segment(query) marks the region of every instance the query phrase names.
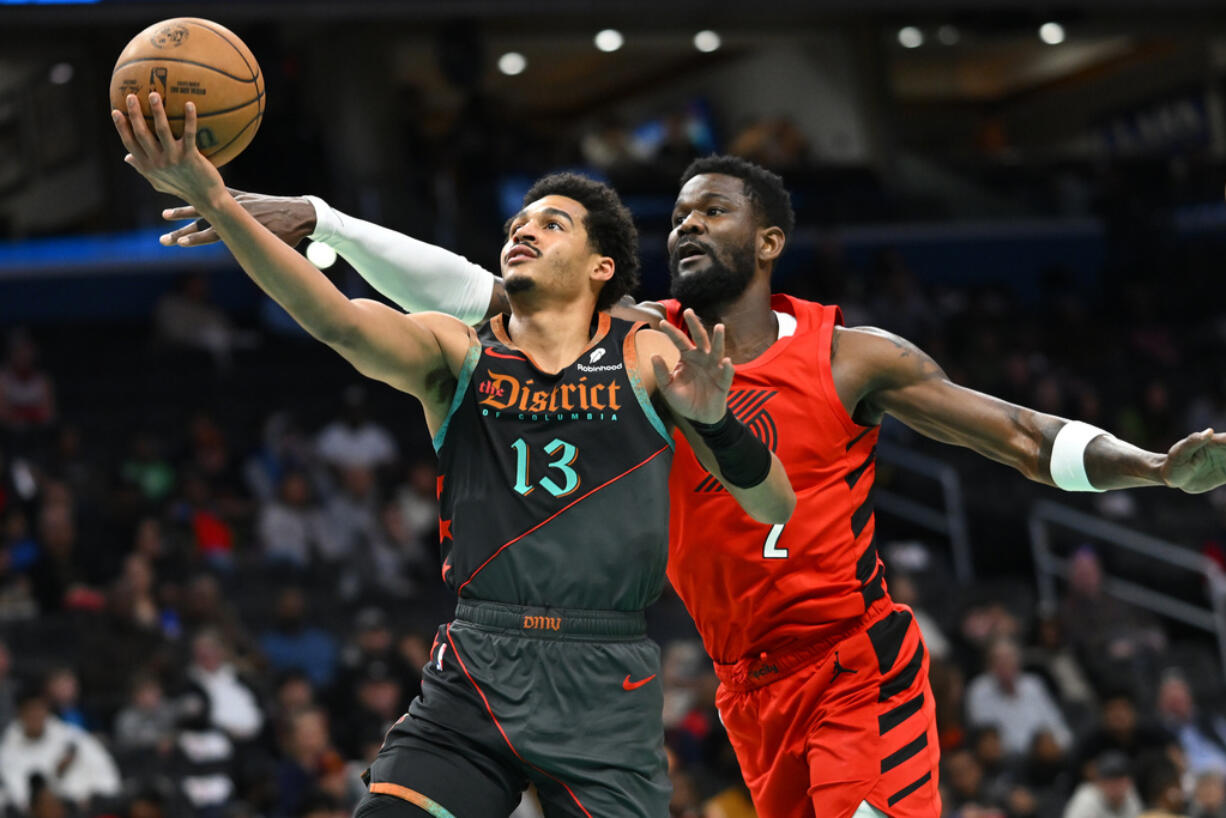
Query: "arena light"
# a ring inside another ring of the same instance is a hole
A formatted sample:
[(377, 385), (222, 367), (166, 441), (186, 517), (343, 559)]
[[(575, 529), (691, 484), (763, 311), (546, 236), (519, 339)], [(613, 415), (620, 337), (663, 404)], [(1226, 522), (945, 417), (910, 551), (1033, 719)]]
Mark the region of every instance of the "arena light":
[(721, 47), (722, 41), (720, 37), (715, 31), (709, 30), (702, 30), (695, 34), (693, 40), (694, 47), (701, 52), (708, 53), (716, 51)]
[(936, 33), (936, 38), (941, 45), (948, 46), (956, 45), (960, 40), (960, 32), (957, 27), (947, 24), (939, 27)]
[(1066, 38), (1066, 33), (1064, 27), (1058, 23), (1053, 21), (1042, 24), (1038, 32), (1040, 39), (1045, 43), (1049, 45), (1057, 45), (1063, 43)]
[(521, 73), (526, 69), (527, 61), (523, 54), (517, 52), (506, 52), (498, 59), (498, 68), (504, 74), (510, 76), (514, 76)]
[(64, 62), (54, 64), (50, 70), (49, 77), (50, 82), (57, 85), (64, 85), (69, 83), (72, 79), (74, 75), (74, 68), (70, 63)]
[(307, 246), (305, 253), (307, 259), (319, 269), (326, 269), (332, 266), (337, 260), (337, 253), (333, 248), (320, 242), (311, 241)]
[(907, 26), (899, 29), (897, 36), (898, 42), (904, 47), (910, 49), (917, 48), (923, 45), (924, 41), (924, 37), (923, 33), (918, 27), (912, 26)]
[(624, 36), (617, 29), (605, 29), (600, 31), (595, 35), (594, 40), (595, 45), (601, 52), (613, 52), (619, 50), (624, 44)]

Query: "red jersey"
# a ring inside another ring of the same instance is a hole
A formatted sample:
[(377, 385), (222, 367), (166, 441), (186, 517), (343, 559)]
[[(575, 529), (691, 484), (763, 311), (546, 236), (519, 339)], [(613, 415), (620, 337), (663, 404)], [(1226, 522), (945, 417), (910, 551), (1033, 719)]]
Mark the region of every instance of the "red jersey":
[[(756, 359), (736, 366), (728, 408), (777, 454), (788, 473), (797, 497), (796, 509), (786, 526), (770, 526), (754, 521), (701, 465), (680, 432), (670, 480), (671, 524), (668, 576), (698, 627), (708, 653), (721, 664), (812, 642), (860, 615), (887, 593), (874, 538), (873, 489), (878, 428), (856, 425), (841, 404), (832, 379), (831, 344), (834, 327), (843, 322), (839, 308), (775, 294), (771, 309), (796, 317), (796, 332), (777, 341)], [(678, 302), (664, 301), (668, 322), (685, 329)]]

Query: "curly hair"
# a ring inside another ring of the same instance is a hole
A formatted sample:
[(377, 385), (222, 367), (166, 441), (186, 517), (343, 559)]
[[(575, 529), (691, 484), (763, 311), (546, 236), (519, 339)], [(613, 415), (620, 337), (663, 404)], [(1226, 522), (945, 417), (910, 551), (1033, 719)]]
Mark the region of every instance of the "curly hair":
[(786, 237), (790, 237), (795, 227), (795, 216), (789, 194), (780, 176), (756, 164), (739, 157), (727, 155), (712, 155), (694, 160), (683, 173), (680, 182), (682, 186), (696, 176), (706, 174), (718, 174), (740, 178), (743, 182), (743, 192), (755, 205), (762, 226), (774, 226), (782, 229)]
[(599, 293), (596, 306), (597, 310), (605, 310), (636, 289), (639, 283), (638, 233), (631, 214), (618, 195), (610, 186), (574, 173), (555, 173), (543, 177), (535, 182), (523, 198), (523, 207), (548, 195), (565, 196), (578, 202), (587, 210), (583, 221), (593, 251), (614, 260), (614, 272)]

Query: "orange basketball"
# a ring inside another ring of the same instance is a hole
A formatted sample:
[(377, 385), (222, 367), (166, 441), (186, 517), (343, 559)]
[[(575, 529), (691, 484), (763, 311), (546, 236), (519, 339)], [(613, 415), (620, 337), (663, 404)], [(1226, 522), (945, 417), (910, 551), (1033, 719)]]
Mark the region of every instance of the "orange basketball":
[(120, 55), (113, 71), (110, 87), (111, 107), (127, 112), (125, 99), (128, 94), (137, 94), (148, 124), (153, 128), (147, 96), (152, 90), (160, 93), (174, 135), (182, 136), (185, 103), (190, 100), (195, 104), (198, 123), (197, 144), (201, 152), (216, 166), (221, 166), (234, 158), (250, 143), (261, 121), (265, 106), (264, 80), (254, 55), (240, 39), (225, 27), (205, 19), (184, 17), (165, 20), (151, 25), (131, 40)]

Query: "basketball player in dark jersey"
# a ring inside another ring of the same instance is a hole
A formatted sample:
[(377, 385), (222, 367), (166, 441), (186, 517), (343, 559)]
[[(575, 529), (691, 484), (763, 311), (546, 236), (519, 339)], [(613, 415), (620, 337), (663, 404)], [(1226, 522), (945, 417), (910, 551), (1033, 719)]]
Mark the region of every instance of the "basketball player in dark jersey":
[(314, 267), (251, 217), (227, 191), (216, 169), (195, 149), (195, 108), (188, 102), (183, 139), (174, 139), (159, 96), (150, 94), (154, 131), (148, 129), (133, 95), (113, 117), (131, 163), (158, 190), (179, 196), (208, 218), (248, 275), (309, 331), (367, 374), (420, 400), (438, 455), (444, 581), (459, 595), (455, 620), (439, 629), (420, 695), (392, 729), (368, 774), (370, 790), (358, 815), (481, 818), (510, 814), (529, 782), (535, 784), (548, 816), (665, 816), (670, 794), (664, 753), (658, 648), (644, 637), (643, 608), (657, 597), (664, 582), (668, 524), (667, 483), (676, 423), (749, 514), (765, 523), (786, 523), (796, 499), (777, 459), (726, 411), (732, 364), (723, 355), (723, 328), (708, 333), (690, 313), (691, 340), (672, 327), (662, 333), (602, 312), (634, 283), (637, 241), (630, 214), (608, 187), (567, 173), (541, 179), (509, 224), (500, 261), (511, 307), (477, 330), (442, 314), (406, 315), (374, 301), (346, 298)]
[[(933, 818), (941, 813), (937, 776), (939, 758), (926, 650), (910, 610), (891, 601), (875, 546), (872, 494), (878, 426), (886, 413), (934, 439), (972, 449), (1037, 481), (1075, 492), (1159, 485), (1199, 494), (1226, 483), (1226, 434), (1206, 430), (1189, 435), (1163, 453), (1144, 451), (1089, 425), (1041, 413), (954, 384), (928, 355), (895, 334), (867, 327), (843, 327), (839, 308), (770, 293), (770, 274), (795, 224), (789, 197), (778, 176), (735, 157), (712, 157), (695, 161), (683, 176), (668, 244), (674, 299), (647, 307), (667, 324), (682, 325), (683, 307), (693, 307), (707, 325), (723, 322), (736, 372), (730, 406), (782, 457), (797, 490), (798, 507), (787, 526), (764, 526), (747, 518), (681, 443), (673, 466), (669, 575), (697, 625), (722, 681), (717, 703), (761, 818), (864, 817)], [(337, 213), (318, 200), (247, 196), (245, 205), (292, 243), (310, 233), (334, 246), (370, 281), (407, 309), (444, 308), (471, 321), (502, 308), (503, 283), (460, 257)], [(209, 241), (207, 226), (187, 225), (166, 238), (188, 246)], [(166, 212), (167, 218), (194, 218), (190, 209)]]

